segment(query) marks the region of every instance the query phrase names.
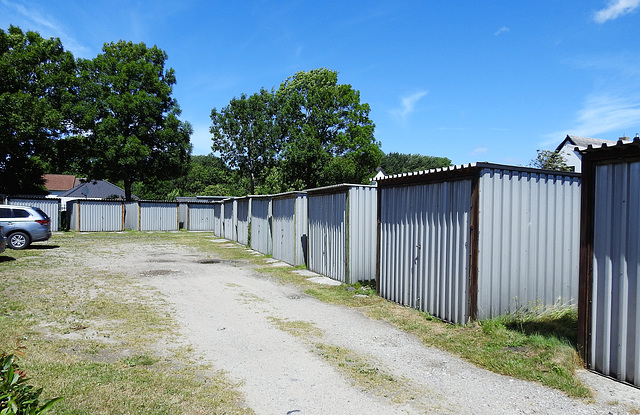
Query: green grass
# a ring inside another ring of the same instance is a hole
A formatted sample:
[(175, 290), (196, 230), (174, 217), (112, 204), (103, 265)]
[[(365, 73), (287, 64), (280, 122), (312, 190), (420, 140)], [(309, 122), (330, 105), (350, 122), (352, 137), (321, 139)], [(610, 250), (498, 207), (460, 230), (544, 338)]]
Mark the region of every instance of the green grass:
[[(115, 272), (90, 270), (79, 260), (81, 251), (90, 250), (92, 255), (119, 255), (118, 251), (143, 241), (168, 245), (181, 244), (193, 248), (199, 256), (250, 266), (267, 277), (282, 284), (295, 284), (322, 301), (357, 308), (372, 318), (386, 321), (418, 337), (424, 344), (448, 351), (478, 366), (517, 378), (536, 381), (576, 397), (588, 397), (591, 393), (577, 378), (575, 372), (580, 363), (575, 347), (577, 317), (575, 310), (555, 308), (544, 313), (518, 314), (462, 326), (444, 323), (423, 312), (400, 306), (382, 299), (368, 286), (324, 286), (311, 283), (293, 271), (301, 267), (268, 267), (263, 256), (256, 256), (240, 245), (228, 243), (211, 243), (211, 233), (162, 232), (82, 233), (57, 233), (47, 245), (65, 248), (8, 251), (0, 255), (0, 351), (10, 351), (19, 339), (28, 349), (20, 364), (35, 385), (44, 387), (43, 399), (61, 396), (65, 399), (55, 405), (55, 414), (239, 414), (252, 413), (242, 403), (242, 396), (224, 374), (198, 365), (192, 351), (179, 344), (177, 327), (165, 308), (150, 306), (157, 303), (156, 293)], [(403, 383), (365, 364), (367, 358), (322, 342), (316, 338), (310, 345), (317, 353), (361, 384), (371, 381), (390, 396), (396, 396), (394, 385)], [(281, 329), (308, 339), (318, 337), (317, 328), (297, 322), (272, 320)], [(409, 391), (403, 399), (411, 399), (416, 393)], [(242, 301), (260, 301), (248, 297)]]
[[(575, 308), (563, 308), (553, 307), (543, 312), (518, 313), (491, 320), (462, 325), (452, 325), (434, 318), (427, 313), (398, 305), (380, 298), (371, 287), (356, 284), (349, 288), (345, 286), (326, 286), (310, 283), (305, 278), (292, 272), (295, 268), (278, 268), (264, 267), (260, 259), (252, 259), (258, 265), (257, 270), (287, 284), (295, 284), (304, 288), (306, 293), (328, 303), (357, 308), (370, 317), (388, 322), (402, 330), (417, 336), (423, 343), (452, 353), (480, 367), (516, 378), (538, 382), (549, 387), (560, 390), (573, 397), (586, 398), (591, 397), (591, 391), (577, 377), (576, 370), (582, 366), (576, 347), (577, 325), (577, 313)], [(214, 247), (215, 252), (221, 251)]]
[[(129, 244), (147, 240), (156, 244), (187, 244), (202, 250), (211, 243), (193, 235), (182, 233), (144, 233), (140, 232), (83, 234), (71, 232), (58, 234), (47, 244), (35, 244), (33, 249), (0, 253), (0, 351), (10, 352), (18, 343), (26, 346), (25, 355), (20, 361), (20, 367), (26, 371), (34, 386), (44, 388), (43, 399), (61, 396), (63, 400), (55, 404), (53, 413), (64, 414), (249, 414), (254, 412), (244, 406), (236, 385), (230, 382), (223, 373), (198, 364), (192, 351), (181, 345), (176, 324), (162, 305), (157, 293), (118, 273), (91, 269), (81, 259), (81, 253), (88, 249), (96, 256), (106, 253), (117, 256), (119, 250), (126, 250)], [(45, 250), (45, 246), (60, 246), (64, 248)]]

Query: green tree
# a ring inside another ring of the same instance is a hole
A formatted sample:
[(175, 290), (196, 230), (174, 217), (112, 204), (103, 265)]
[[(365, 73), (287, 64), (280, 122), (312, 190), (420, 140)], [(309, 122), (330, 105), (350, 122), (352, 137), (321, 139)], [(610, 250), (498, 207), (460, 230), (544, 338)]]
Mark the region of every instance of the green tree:
[(426, 170), (442, 167), (446, 167), (451, 165), (451, 160), (445, 157), (440, 157), (428, 156), (417, 154), (410, 154), (391, 152), (383, 156), (380, 165), (385, 174), (389, 175)]
[(238, 169), (241, 174), (249, 179), (249, 193), (254, 195), (257, 182), (262, 183), (266, 172), (275, 165), (279, 150), (278, 129), (275, 122), (276, 118), (276, 108), (273, 94), (262, 88), (260, 92), (247, 97), (244, 93), (238, 98), (232, 99), (228, 105), (219, 111), (214, 108), (211, 113), (212, 124), (210, 131), (213, 135), (213, 141), (212, 150), (219, 153), (229, 167)]
[(542, 150), (537, 150), (537, 157), (531, 161), (530, 166), (541, 169), (563, 171), (570, 172), (575, 171), (573, 167), (567, 165), (566, 160), (562, 154), (558, 151)]
[(20, 193), (43, 192), (43, 181), (42, 176), (45, 171), (46, 162), (50, 157), (56, 139), (65, 133), (68, 122), (67, 109), (71, 105), (73, 96), (71, 87), (75, 72), (75, 62), (71, 53), (64, 50), (60, 40), (56, 38), (44, 39), (38, 33), (30, 31), (24, 32), (17, 27), (11, 25), (7, 31), (0, 29), (0, 193), (12, 194)]
[(282, 156), (282, 174), (285, 187), (298, 190), (346, 182), (361, 183), (367, 179), (378, 165), (383, 153), (380, 149), (380, 145), (374, 138), (374, 124), (369, 118), (369, 104), (361, 103), (359, 93), (349, 85), (337, 83), (337, 72), (326, 69), (317, 69), (307, 72), (298, 72), (281, 84), (276, 93), (276, 99), (278, 106), (278, 122), (280, 126), (284, 144)]
[(87, 147), (84, 167), (90, 178), (122, 182), (127, 200), (131, 199), (132, 183), (176, 178), (185, 173), (188, 168), (191, 148), (190, 137), (192, 130), (190, 124), (179, 120), (180, 110), (178, 104), (171, 96), (173, 86), (176, 82), (174, 70), (170, 68), (165, 70), (166, 53), (156, 46), (148, 47), (143, 43), (135, 44), (130, 42), (105, 43), (102, 53), (92, 60), (80, 60), (81, 97), (83, 104), (77, 121), (84, 131), (81, 136)]

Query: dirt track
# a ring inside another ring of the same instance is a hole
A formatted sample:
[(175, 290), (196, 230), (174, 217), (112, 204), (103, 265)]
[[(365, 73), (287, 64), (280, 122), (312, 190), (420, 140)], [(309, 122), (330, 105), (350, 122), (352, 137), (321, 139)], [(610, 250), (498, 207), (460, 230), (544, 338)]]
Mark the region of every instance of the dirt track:
[[(140, 246), (87, 262), (98, 268), (115, 269), (164, 294), (182, 328), (184, 338), (206, 362), (227, 372), (231, 379), (239, 382), (247, 404), (258, 414), (516, 414), (520, 413), (561, 414), (623, 414), (640, 407), (640, 391), (586, 372), (582, 375), (586, 382), (597, 389), (596, 402), (590, 403), (570, 398), (534, 383), (517, 380), (479, 369), (437, 349), (424, 347), (418, 340), (382, 322), (371, 320), (355, 310), (323, 303), (301, 292), (298, 288), (279, 284), (245, 266), (215, 261), (199, 261), (203, 256), (186, 247), (153, 244)], [(319, 354), (326, 347), (337, 347), (354, 353), (378, 373), (388, 374), (402, 384), (400, 391), (366, 391)], [(286, 328), (303, 327), (297, 335)]]

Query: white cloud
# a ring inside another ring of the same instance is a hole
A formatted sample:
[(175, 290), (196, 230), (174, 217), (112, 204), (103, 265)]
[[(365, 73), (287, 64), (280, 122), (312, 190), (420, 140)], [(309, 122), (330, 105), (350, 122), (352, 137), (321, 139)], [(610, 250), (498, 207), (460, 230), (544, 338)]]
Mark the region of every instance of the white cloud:
[(504, 26), (500, 28), (493, 34), (496, 36), (498, 36), (502, 34), (503, 33), (509, 32), (511, 30), (508, 27)]
[(609, 0), (606, 7), (602, 9), (595, 12), (593, 18), (596, 22), (602, 24), (609, 20), (613, 20), (619, 17), (630, 13), (636, 10), (640, 5), (640, 0)]
[(401, 108), (395, 110), (389, 111), (394, 115), (398, 117), (403, 120), (410, 114), (414, 112), (417, 102), (429, 92), (427, 91), (420, 91), (408, 96), (401, 97)]
[(545, 136), (547, 140), (540, 144), (547, 146), (557, 145), (568, 135), (574, 135), (615, 140), (623, 134), (630, 136), (636, 133), (640, 126), (640, 100), (634, 96), (616, 96), (608, 94), (593, 94), (586, 99), (582, 109), (578, 111), (573, 127), (567, 130), (550, 133)]
[(34, 7), (28, 8), (19, 3), (6, 0), (0, 0), (0, 3), (10, 10), (9, 16), (5, 16), (10, 18), (13, 24), (19, 26), (23, 31), (32, 30), (38, 32), (43, 38), (56, 37), (61, 39), (64, 49), (72, 52), (77, 57), (89, 57), (90, 50), (71, 36), (67, 34), (63, 27), (54, 19), (41, 13), (41, 11)]

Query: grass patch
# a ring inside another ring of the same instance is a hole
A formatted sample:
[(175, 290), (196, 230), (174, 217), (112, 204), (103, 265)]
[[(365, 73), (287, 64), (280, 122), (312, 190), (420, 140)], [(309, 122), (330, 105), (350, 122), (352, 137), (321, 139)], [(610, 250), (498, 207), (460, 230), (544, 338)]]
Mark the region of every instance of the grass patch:
[[(357, 308), (370, 317), (388, 322), (402, 330), (417, 336), (423, 343), (452, 353), (480, 367), (516, 378), (538, 382), (546, 386), (560, 390), (573, 397), (587, 398), (591, 396), (591, 391), (577, 378), (576, 369), (582, 365), (576, 349), (577, 323), (577, 312), (573, 309), (552, 308), (544, 312), (518, 313), (492, 320), (464, 325), (454, 325), (442, 322), (426, 313), (381, 299), (370, 286), (326, 286), (310, 283), (304, 277), (292, 272), (295, 268), (274, 268), (259, 266), (256, 270), (288, 284), (295, 284), (305, 289), (306, 293), (328, 303)], [(216, 253), (221, 250), (214, 246)]]
[(195, 363), (195, 356), (181, 345), (177, 327), (157, 293), (130, 277), (105, 269), (94, 263), (97, 258), (118, 257), (142, 240), (160, 246), (188, 245), (197, 250), (210, 246), (202, 238), (187, 233), (149, 233), (137, 232), (89, 234), (70, 232), (57, 234), (46, 244), (52, 249), (7, 250), (0, 258), (12, 258), (0, 262), (0, 351), (9, 352), (14, 348), (17, 340), (26, 347), (26, 355), (20, 360), (20, 367), (26, 371), (34, 387), (43, 387), (42, 398), (64, 397), (52, 407), (56, 414), (252, 414), (251, 410), (245, 407), (236, 384), (231, 383), (223, 373)]

